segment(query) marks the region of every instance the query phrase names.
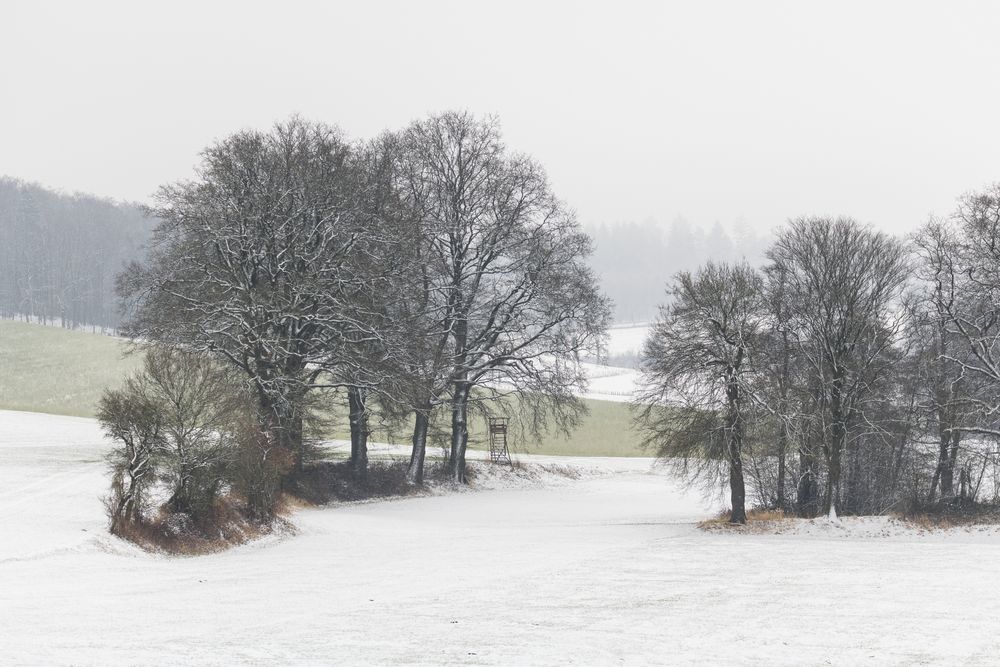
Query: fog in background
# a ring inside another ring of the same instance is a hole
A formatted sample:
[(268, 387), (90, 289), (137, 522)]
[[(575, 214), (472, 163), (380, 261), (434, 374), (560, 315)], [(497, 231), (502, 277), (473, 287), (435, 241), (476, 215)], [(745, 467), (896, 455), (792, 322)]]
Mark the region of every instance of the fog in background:
[(457, 107), (500, 116), (508, 143), (544, 163), (557, 193), (574, 207), (599, 244), (595, 262), (624, 319), (647, 319), (670, 273), (710, 257), (754, 255), (774, 227), (799, 214), (846, 214), (898, 234), (911, 230), (933, 212), (947, 213), (957, 195), (998, 179), (1000, 136), (997, 130), (1000, 4), (984, 2), (799, 3), (795, 2), (604, 3), (536, 2), (195, 3), (14, 2), (0, 4), (0, 175), (141, 203), (163, 183), (191, 176), (198, 151), (215, 139), (243, 127), (264, 127), (293, 113), (338, 124), (351, 136), (367, 137), (433, 112)]

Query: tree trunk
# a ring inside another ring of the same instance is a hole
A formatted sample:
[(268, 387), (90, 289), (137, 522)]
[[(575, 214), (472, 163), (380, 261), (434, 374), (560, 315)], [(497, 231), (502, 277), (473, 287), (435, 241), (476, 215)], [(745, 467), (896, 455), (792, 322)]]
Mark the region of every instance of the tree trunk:
[(846, 418), (844, 411), (842, 388), (843, 376), (835, 373), (833, 379), (830, 398), (831, 420), (831, 435), (830, 440), (824, 448), (826, 459), (828, 476), (823, 508), (823, 512), (831, 519), (837, 518), (837, 508), (841, 478), (841, 461), (847, 434)]
[(423, 485), (424, 466), (429, 420), (429, 408), (415, 410), (415, 421), (412, 442), (411, 458), (407, 472), (407, 479), (410, 484)]
[(778, 464), (777, 479), (776, 502), (777, 509), (784, 511), (786, 502), (785, 497), (786, 473), (786, 455), (788, 443), (788, 428), (784, 415), (782, 415), (778, 443)]
[[(847, 442), (842, 450), (842, 459), (846, 460), (846, 464), (842, 464), (842, 486), (845, 490), (840, 496), (841, 511), (856, 514), (870, 513), (873, 511), (870, 506), (871, 500), (867, 495), (862, 480), (862, 472), (863, 464), (861, 452), (865, 441), (858, 439)], [(877, 482), (880, 486), (883, 482)]]
[(450, 456), (451, 481), (458, 483), (466, 483), (465, 466), (465, 457), (468, 438), (468, 400), (470, 388), (466, 382), (456, 382), (452, 402), (452, 426)]
[(730, 523), (739, 524), (745, 524), (747, 520), (745, 504), (745, 485), (741, 457), (738, 456), (730, 462), (730, 484), (732, 509), (730, 519)]
[(950, 498), (954, 496), (954, 473), (957, 463), (957, 458), (961, 437), (961, 431), (956, 428), (951, 431), (950, 446), (947, 458), (947, 464), (942, 472), (941, 485), (942, 495)]
[(729, 471), (731, 498), (731, 509), (730, 523), (739, 524), (746, 524), (745, 491), (745, 484), (743, 472), (742, 451), (742, 442), (743, 430), (739, 386), (734, 376), (727, 381), (727, 396), (729, 407), (728, 425), (729, 435)]
[(799, 451), (799, 480), (797, 486), (796, 506), (799, 516), (806, 518), (815, 516), (817, 511), (818, 491), (816, 479), (816, 457), (812, 450), (812, 444), (807, 441), (802, 444)]
[(960, 470), (959, 481), (959, 500), (964, 506), (970, 498), (971, 473), (967, 464)]
[(367, 474), (368, 464), (368, 452), (367, 448), (368, 430), (368, 417), (366, 409), (366, 393), (364, 389), (351, 385), (348, 389), (349, 419), (351, 442), (351, 455), (350, 462), (353, 473), (359, 477), (363, 477)]
[(824, 500), (823, 511), (829, 518), (834, 519), (838, 516), (837, 512), (838, 496), (841, 478), (841, 456), (846, 433), (842, 423), (835, 416), (832, 428), (832, 437), (827, 452), (828, 478)]
[(950, 460), (949, 453), (951, 441), (951, 433), (946, 429), (939, 430), (939, 443), (938, 460), (932, 480), (930, 491), (928, 497), (928, 502), (933, 503), (938, 486), (940, 485), (942, 500), (946, 499), (952, 495), (953, 478), (953, 474), (950, 468)]
[(298, 403), (298, 398), (291, 396), (275, 396), (264, 390), (259, 390), (260, 420), (262, 428), (271, 442), (290, 456), (294, 471), (301, 471), (303, 466), (303, 422)]
[(781, 326), (782, 350), (782, 361), (780, 381), (780, 427), (778, 447), (778, 460), (776, 505), (779, 510), (784, 511), (786, 504), (785, 492), (786, 480), (786, 458), (789, 441), (789, 430), (788, 423), (789, 404), (788, 397), (790, 381), (790, 359), (791, 359), (788, 330), (786, 326)]

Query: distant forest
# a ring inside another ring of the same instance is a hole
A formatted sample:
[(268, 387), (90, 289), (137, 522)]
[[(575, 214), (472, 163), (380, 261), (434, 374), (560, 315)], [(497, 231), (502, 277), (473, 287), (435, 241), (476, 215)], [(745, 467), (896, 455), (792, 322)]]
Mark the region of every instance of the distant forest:
[[(115, 277), (125, 263), (140, 259), (155, 223), (145, 218), (138, 205), (78, 194), (67, 195), (10, 178), (0, 177), (0, 318), (21, 318), (73, 328), (84, 326), (115, 329), (119, 321), (114, 285)], [(677, 271), (694, 269), (710, 259), (718, 261), (744, 259), (758, 264), (770, 239), (736, 227), (727, 230), (717, 222), (706, 231), (691, 225), (680, 217), (667, 226), (652, 221), (588, 227), (596, 245), (591, 261), (607, 295), (614, 299), (617, 322), (646, 322), (655, 317), (657, 304), (663, 302), (665, 285)]]
[(771, 241), (770, 235), (762, 237), (736, 224), (728, 232), (718, 221), (706, 231), (692, 226), (682, 218), (676, 218), (668, 227), (654, 221), (591, 227), (587, 230), (595, 240), (595, 251), (591, 263), (600, 276), (605, 293), (615, 301), (615, 319), (619, 322), (648, 322), (656, 315), (657, 305), (664, 302), (666, 285), (678, 271), (696, 269), (707, 261), (732, 261), (744, 259), (755, 265), (763, 262), (764, 252)]
[(125, 263), (139, 257), (154, 228), (137, 206), (80, 194), (67, 195), (9, 178), (0, 177), (0, 317), (25, 319), (72, 328), (84, 326), (114, 329), (119, 321), (114, 278)]

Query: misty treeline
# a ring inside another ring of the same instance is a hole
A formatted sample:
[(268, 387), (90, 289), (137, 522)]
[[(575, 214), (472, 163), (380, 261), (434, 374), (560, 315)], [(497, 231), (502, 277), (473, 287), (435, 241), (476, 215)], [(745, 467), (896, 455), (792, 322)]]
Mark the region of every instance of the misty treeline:
[(347, 471), (358, 480), (368, 473), (367, 442), (373, 417), (409, 428), (413, 450), (405, 474), (409, 485), (423, 484), (428, 438), (441, 431), (447, 436), (446, 476), (455, 483), (465, 482), (470, 419), (479, 414), (508, 414), (530, 432), (574, 426), (585, 408), (575, 395), (586, 382), (579, 358), (596, 355), (610, 321), (610, 306), (587, 263), (592, 243), (566, 205), (555, 196), (539, 163), (505, 147), (496, 121), (456, 112), (437, 115), (366, 141), (349, 141), (334, 127), (293, 117), (267, 132), (242, 131), (204, 150), (195, 179), (162, 187), (150, 212), (159, 220), (147, 260), (131, 264), (118, 280), (126, 314), (123, 331), (150, 348), (144, 370), (102, 400), (100, 420), (117, 439), (111, 512), (113, 529), (141, 520), (153, 479), (169, 486), (167, 510), (202, 518), (222, 493), (238, 499), (256, 520), (272, 516), (279, 497), (315, 472), (317, 452), (311, 443), (333, 401), (345, 404), (353, 445)]
[(642, 364), (644, 384), (636, 403), (636, 419), (645, 439), (683, 478), (714, 488), (729, 486), (732, 522), (745, 523), (747, 503), (806, 516), (930, 511), (973, 512), (1000, 502), (998, 447), (1000, 404), (1000, 184), (960, 198), (956, 211), (945, 219), (932, 219), (908, 239), (896, 239), (846, 218), (801, 218), (779, 230), (761, 270), (744, 263), (710, 263), (676, 276), (647, 341)]
[[(120, 320), (113, 279), (125, 264), (143, 259), (155, 222), (141, 206), (76, 194), (68, 195), (0, 176), (0, 317), (61, 325), (70, 328), (86, 327), (115, 330)], [(594, 242), (594, 252), (588, 259), (613, 304), (616, 321), (647, 322), (655, 315), (660, 296), (650, 285), (661, 285), (679, 270), (692, 270), (708, 259), (730, 261), (745, 259), (753, 264), (761, 263), (769, 236), (760, 236), (736, 223), (730, 229), (717, 222), (705, 230), (679, 217), (666, 226), (654, 221), (593, 226), (587, 230)], [(637, 360), (632, 357), (610, 360), (617, 365), (632, 365)]]
[(126, 263), (140, 257), (154, 224), (137, 206), (109, 201), (90, 196), (61, 194), (12, 179), (0, 177), (0, 317), (60, 325), (70, 329), (85, 326), (102, 329), (115, 328), (119, 322), (118, 303), (115, 293), (115, 275)]
[[(678, 217), (666, 226), (654, 221), (595, 226), (590, 231), (595, 243), (591, 264), (600, 277), (602, 286), (615, 305), (615, 319), (619, 322), (650, 322), (655, 315), (662, 296), (659, 288), (678, 271), (693, 270), (707, 261), (746, 261), (755, 265), (761, 263), (771, 235), (760, 236), (741, 224), (735, 223), (728, 229), (717, 221), (706, 229), (692, 225), (683, 218)], [(631, 365), (629, 360), (611, 360), (617, 364)]]

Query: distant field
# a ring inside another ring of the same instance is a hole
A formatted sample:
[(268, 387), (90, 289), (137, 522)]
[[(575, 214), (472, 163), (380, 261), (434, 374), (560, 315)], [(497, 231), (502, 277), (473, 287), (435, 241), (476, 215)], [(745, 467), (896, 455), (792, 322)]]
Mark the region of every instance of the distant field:
[[(583, 419), (580, 427), (573, 432), (569, 438), (553, 433), (544, 435), (541, 440), (536, 440), (513, 429), (508, 440), (512, 452), (567, 456), (650, 456), (649, 452), (640, 447), (637, 434), (631, 430), (629, 409), (626, 403), (584, 399), (589, 412)], [(411, 433), (401, 428), (391, 432), (374, 425), (372, 438), (377, 441), (408, 445)], [(470, 424), (470, 449), (487, 449), (486, 422), (481, 418), (474, 418)], [(333, 437), (346, 440), (349, 436), (344, 426), (347, 418), (338, 414), (336, 421), (340, 426), (334, 430)], [(441, 450), (439, 446), (430, 446), (429, 455)], [(447, 414), (438, 418), (445, 422), (442, 426), (447, 426)]]
[[(87, 417), (94, 417), (98, 399), (105, 388), (118, 385), (124, 376), (140, 364), (139, 357), (125, 355), (127, 345), (123, 340), (97, 334), (4, 320), (0, 320), (0, 409), (17, 410)], [(549, 434), (537, 442), (514, 435), (511, 440), (513, 451), (557, 455), (594, 456), (647, 456), (629, 425), (630, 416), (627, 404), (586, 399), (589, 414), (570, 438)], [(379, 429), (372, 437), (377, 440), (407, 443), (410, 434), (403, 429), (391, 433)], [(472, 423), (470, 438), (472, 448), (482, 448), (485, 441), (485, 424), (477, 420)], [(329, 437), (346, 437), (342, 428), (335, 428)]]
[(138, 357), (124, 357), (126, 345), (122, 340), (102, 335), (0, 319), (0, 409), (18, 410), (87, 417), (94, 416), (97, 401), (104, 388), (117, 385), (125, 375), (139, 364)]

